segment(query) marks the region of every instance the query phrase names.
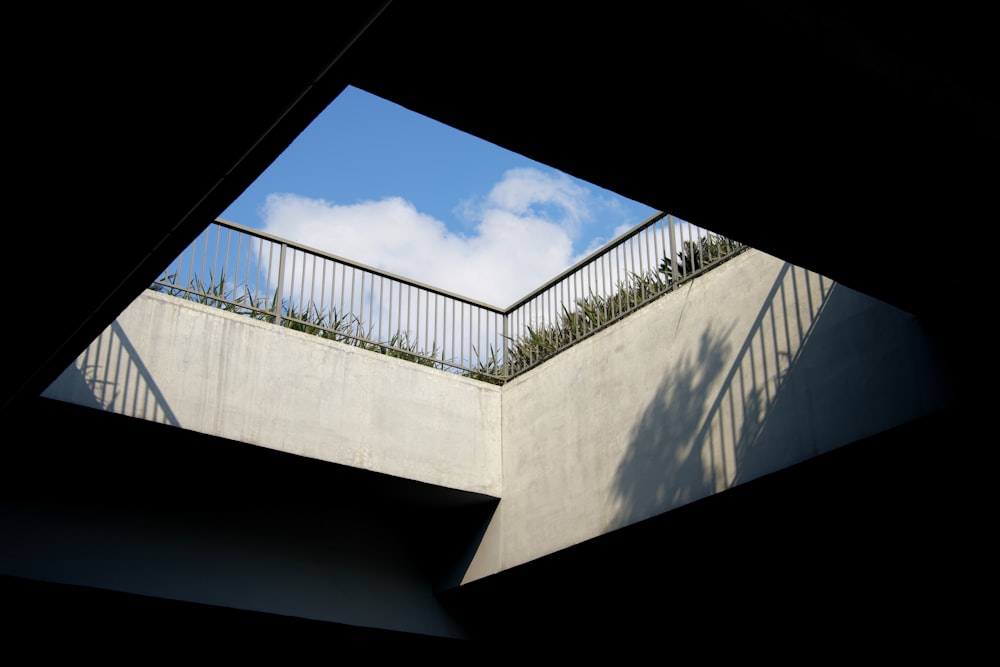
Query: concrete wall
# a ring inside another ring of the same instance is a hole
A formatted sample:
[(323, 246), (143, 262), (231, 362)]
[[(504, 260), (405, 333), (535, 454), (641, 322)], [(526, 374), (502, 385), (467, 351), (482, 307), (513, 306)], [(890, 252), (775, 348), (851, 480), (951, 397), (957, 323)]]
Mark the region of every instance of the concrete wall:
[(911, 315), (755, 250), (741, 255), (505, 385), (503, 398), (503, 496), (466, 581), (509, 568), (731, 487), (949, 406), (954, 396), (927, 336)]
[(282, 328), (162, 294), (145, 292), (44, 392), (43, 396), (164, 423), (198, 432), (455, 489), (497, 496), (501, 495), (499, 387)]
[(500, 388), (247, 319), (159, 294), (144, 294), (45, 392), (52, 397), (323, 460), (502, 498), (463, 580), (478, 579), (691, 502), (950, 406), (954, 392), (920, 323), (909, 314), (753, 249), (735, 258)]

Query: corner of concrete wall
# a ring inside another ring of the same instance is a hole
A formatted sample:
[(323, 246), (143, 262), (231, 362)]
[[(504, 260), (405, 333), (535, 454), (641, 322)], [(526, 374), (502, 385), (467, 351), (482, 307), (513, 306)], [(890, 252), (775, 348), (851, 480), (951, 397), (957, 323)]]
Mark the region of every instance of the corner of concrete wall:
[(467, 576), (469, 580), (512, 567), (694, 501), (947, 407), (953, 397), (925, 336), (911, 315), (758, 251), (749, 250), (502, 387), (503, 494), (481, 552)]

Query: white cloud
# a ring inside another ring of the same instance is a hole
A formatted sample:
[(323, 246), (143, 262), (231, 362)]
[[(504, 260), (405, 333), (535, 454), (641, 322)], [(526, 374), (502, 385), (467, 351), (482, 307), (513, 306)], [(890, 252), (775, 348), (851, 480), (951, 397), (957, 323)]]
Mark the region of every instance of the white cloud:
[(420, 212), (409, 202), (397, 197), (347, 204), (341, 204), (289, 194), (271, 194), (264, 207), (265, 232), (469, 298), (503, 308), (549, 280), (574, 262), (574, 241), (582, 225), (590, 221), (592, 200), (587, 189), (561, 174), (550, 174), (528, 168), (508, 171), (482, 201), (465, 207), (466, 213), (473, 216), (473, 233), (463, 235), (450, 231), (443, 222)]
[(588, 220), (592, 217), (588, 207), (589, 191), (563, 174), (547, 174), (532, 168), (521, 168), (507, 171), (501, 181), (493, 187), (487, 198), (487, 206), (525, 217), (545, 216), (546, 212), (555, 212), (561, 224), (572, 233), (576, 232), (579, 224)]

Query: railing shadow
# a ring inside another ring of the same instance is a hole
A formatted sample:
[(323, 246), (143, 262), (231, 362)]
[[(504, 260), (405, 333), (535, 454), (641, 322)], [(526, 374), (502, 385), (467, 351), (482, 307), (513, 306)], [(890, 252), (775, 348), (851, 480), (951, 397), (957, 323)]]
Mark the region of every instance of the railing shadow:
[[(626, 454), (620, 462), (613, 481), (619, 509), (612, 521), (613, 527), (627, 525), (731, 487), (740, 482), (815, 455), (808, 445), (803, 450), (800, 438), (769, 440), (770, 446), (761, 447), (761, 433), (772, 420), (771, 414), (833, 291), (834, 283), (823, 277), (785, 263), (779, 273), (747, 335), (726, 373), (725, 360), (730, 357), (729, 331), (704, 331), (697, 351), (678, 361), (667, 371), (632, 432)], [(791, 416), (788, 429), (804, 427)]]
[(67, 401), (106, 411), (179, 427), (180, 422), (136, 349), (119, 323), (115, 321), (41, 394), (46, 397)]

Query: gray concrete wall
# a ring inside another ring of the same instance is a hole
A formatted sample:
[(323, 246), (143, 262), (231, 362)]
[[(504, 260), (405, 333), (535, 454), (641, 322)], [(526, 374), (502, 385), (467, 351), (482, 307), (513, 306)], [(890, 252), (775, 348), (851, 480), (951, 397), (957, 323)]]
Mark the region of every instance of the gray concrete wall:
[(944, 408), (954, 399), (949, 383), (921, 326), (911, 315), (755, 250), (737, 257), (506, 385), (503, 397), (503, 496), (465, 581), (500, 571), (677, 507)]
[(464, 580), (487, 576), (683, 505), (950, 406), (954, 395), (926, 334), (911, 315), (753, 249), (737, 257), (500, 388), (152, 293), (141, 296), (46, 393), (56, 398), (306, 456), (502, 498)]
[(500, 388), (427, 367), (282, 328), (162, 294), (147, 292), (141, 296), (43, 393), (47, 397), (168, 424), (198, 432), (455, 489), (497, 496), (501, 493), (500, 426)]

